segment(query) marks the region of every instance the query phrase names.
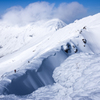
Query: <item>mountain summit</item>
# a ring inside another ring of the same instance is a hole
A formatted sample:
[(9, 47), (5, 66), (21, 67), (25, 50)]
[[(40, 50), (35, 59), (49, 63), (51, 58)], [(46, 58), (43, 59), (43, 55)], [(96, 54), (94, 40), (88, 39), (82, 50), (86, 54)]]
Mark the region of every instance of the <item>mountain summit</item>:
[(66, 27), (66, 23), (65, 23), (59, 19), (54, 19), (47, 21), (43, 26), (43, 27), (48, 28), (50, 29), (48, 30), (57, 30), (64, 27), (65, 25)]

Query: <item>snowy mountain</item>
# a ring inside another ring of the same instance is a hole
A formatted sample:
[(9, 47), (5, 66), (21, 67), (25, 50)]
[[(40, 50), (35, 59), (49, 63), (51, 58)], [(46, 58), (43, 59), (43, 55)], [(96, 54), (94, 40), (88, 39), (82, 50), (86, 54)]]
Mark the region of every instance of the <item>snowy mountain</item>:
[(99, 89), (100, 78), (99, 80), (100, 74), (99, 69), (100, 63), (100, 42), (99, 44), (100, 37), (100, 33), (99, 35), (100, 29), (100, 13), (96, 14), (96, 15), (83, 18), (84, 19), (73, 21), (75, 22), (68, 25), (65, 24), (65, 23), (58, 19), (53, 19), (49, 21), (45, 22), (43, 21), (35, 23), (31, 23), (27, 25), (23, 26), (14, 26), (3, 23), (0, 24), (0, 70), (0, 95), (0, 99), (5, 100), (14, 100), (19, 99), (23, 100), (27, 99), (32, 100), (99, 100), (100, 96), (100, 87)]
[[(54, 20), (46, 21), (48, 22), (43, 21), (32, 23), (29, 24), (24, 26), (17, 26), (19, 25), (13, 26), (11, 25), (3, 22), (3, 23), (0, 24), (0, 57), (4, 56), (5, 55), (10, 54), (18, 50), (22, 47), (24, 46), (31, 41), (36, 44), (35, 41), (36, 43), (38, 37), (38, 41), (40, 38), (40, 42), (42, 38), (43, 40), (42, 36), (43, 37), (49, 34), (50, 33), (55, 31), (65, 26), (66, 24), (60, 20), (58, 19), (52, 19)], [(32, 46), (34, 45), (33, 43)]]
[(58, 19), (53, 19), (51, 20), (46, 22), (43, 26), (44, 27), (50, 30), (55, 30), (53, 31), (58, 30), (60, 30), (58, 29), (65, 27), (63, 26), (67, 26), (65, 25), (67, 24), (62, 21)]

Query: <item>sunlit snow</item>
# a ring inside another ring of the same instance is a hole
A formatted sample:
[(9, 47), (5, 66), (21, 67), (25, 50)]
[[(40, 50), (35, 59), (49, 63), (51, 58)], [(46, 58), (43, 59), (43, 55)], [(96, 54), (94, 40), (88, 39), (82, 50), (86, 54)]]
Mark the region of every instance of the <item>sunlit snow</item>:
[(31, 23), (27, 25), (23, 26), (13, 26), (9, 24), (6, 24), (3, 22), (0, 23), (0, 99), (3, 100), (59, 100), (99, 100), (100, 96), (100, 42), (99, 44), (100, 36), (100, 15), (98, 12), (98, 14), (84, 18), (83, 19), (74, 21), (75, 22), (68, 25), (65, 24), (65, 23), (58, 19), (53, 19), (49, 21), (45, 22), (46, 21), (42, 21), (35, 23)]

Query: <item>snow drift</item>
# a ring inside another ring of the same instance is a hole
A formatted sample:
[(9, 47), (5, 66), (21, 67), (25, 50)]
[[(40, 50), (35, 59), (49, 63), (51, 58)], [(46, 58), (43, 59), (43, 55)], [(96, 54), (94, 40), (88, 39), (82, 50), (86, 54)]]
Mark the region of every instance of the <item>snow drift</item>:
[(52, 78), (53, 70), (58, 66), (67, 58), (67, 54), (62, 50), (60, 51), (54, 54), (56, 55), (52, 56), (51, 56), (45, 59), (44, 59), (42, 63), (37, 71), (33, 70), (28, 70), (21, 76), (17, 78), (12, 80), (12, 82), (8, 85), (7, 86), (3, 91), (3, 94), (11, 94), (20, 95), (24, 95), (28, 94), (32, 92), (40, 87), (45, 86), (51, 84), (55, 83), (54, 82), (54, 79)]

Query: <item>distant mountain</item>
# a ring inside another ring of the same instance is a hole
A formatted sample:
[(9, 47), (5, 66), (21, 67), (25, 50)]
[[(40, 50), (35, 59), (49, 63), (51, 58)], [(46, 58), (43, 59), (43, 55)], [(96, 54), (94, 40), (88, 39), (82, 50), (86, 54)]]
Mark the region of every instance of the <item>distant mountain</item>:
[(57, 32), (57, 30), (66, 26), (66, 23), (65, 23), (59, 19), (53, 19), (48, 21), (42, 26), (50, 30), (54, 30), (55, 31), (56, 30)]

